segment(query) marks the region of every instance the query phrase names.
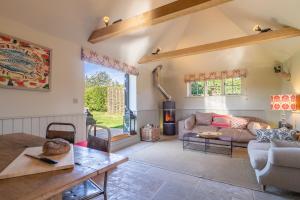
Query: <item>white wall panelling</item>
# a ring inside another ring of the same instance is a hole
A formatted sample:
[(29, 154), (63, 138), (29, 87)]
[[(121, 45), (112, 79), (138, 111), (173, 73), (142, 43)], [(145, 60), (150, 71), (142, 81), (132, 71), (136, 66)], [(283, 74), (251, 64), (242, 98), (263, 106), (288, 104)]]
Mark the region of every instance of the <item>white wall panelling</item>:
[(21, 132), (22, 132), (23, 128), (23, 120), (21, 119), (14, 119), (13, 122), (13, 131), (14, 133)]
[[(84, 140), (86, 135), (85, 122), (85, 118), (84, 114), (73, 114), (71, 115), (67, 115), (45, 116), (36, 116), (8, 118), (0, 118), (0, 135), (14, 133), (26, 133), (42, 137), (46, 137), (46, 129), (48, 125), (52, 122), (60, 122), (71, 123), (75, 125), (77, 133), (76, 134), (76, 141)], [(69, 130), (69, 128), (62, 127), (58, 126), (54, 126), (53, 129), (60, 130)]]
[(13, 120), (7, 119), (5, 120), (3, 120), (3, 125), (2, 130), (3, 128), (3, 134), (8, 134), (12, 132), (13, 132)]
[(32, 128), (31, 124), (32, 120), (31, 118), (25, 118), (23, 121), (23, 128), (22, 132), (27, 133), (32, 133)]
[(31, 118), (31, 134), (34, 135), (39, 136), (39, 132), (40, 128), (39, 118), (33, 117), (35, 118)]

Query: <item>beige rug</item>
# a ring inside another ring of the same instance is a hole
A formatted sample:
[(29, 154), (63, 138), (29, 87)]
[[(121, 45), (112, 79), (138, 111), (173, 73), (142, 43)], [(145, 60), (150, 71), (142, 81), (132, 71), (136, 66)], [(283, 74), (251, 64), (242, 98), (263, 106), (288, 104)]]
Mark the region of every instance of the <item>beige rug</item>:
[(176, 140), (167, 140), (154, 143), (137, 152), (133, 153), (130, 157), (131, 160), (146, 163), (161, 168), (198, 177), (200, 177), (225, 183), (256, 190), (261, 190), (257, 183), (254, 171), (251, 167), (249, 159), (245, 151), (234, 150), (234, 153), (232, 158), (228, 156), (210, 153), (204, 153), (200, 151), (187, 150), (182, 148), (182, 141)]

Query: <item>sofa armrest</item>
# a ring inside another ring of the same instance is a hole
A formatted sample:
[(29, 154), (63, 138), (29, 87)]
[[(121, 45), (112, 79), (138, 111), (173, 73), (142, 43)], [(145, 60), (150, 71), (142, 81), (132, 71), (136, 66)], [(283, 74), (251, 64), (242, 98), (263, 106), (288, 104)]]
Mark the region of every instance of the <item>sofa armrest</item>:
[(276, 148), (270, 148), (268, 154), (268, 162), (276, 166), (287, 167), (296, 168), (300, 168), (300, 159), (299, 161), (300, 155), (300, 148), (282, 147)]
[(191, 116), (185, 119), (184, 122), (184, 128), (188, 130), (192, 130), (194, 127), (196, 122), (195, 115), (191, 115)]
[[(181, 120), (177, 122), (178, 128), (178, 139), (183, 139), (184, 132), (185, 134), (188, 130), (192, 130), (195, 125), (195, 115), (193, 115), (183, 120)], [(186, 127), (186, 124), (189, 124), (190, 128)]]
[(177, 122), (178, 126), (178, 139), (182, 139), (184, 132), (185, 129), (184, 128), (185, 120), (181, 120)]

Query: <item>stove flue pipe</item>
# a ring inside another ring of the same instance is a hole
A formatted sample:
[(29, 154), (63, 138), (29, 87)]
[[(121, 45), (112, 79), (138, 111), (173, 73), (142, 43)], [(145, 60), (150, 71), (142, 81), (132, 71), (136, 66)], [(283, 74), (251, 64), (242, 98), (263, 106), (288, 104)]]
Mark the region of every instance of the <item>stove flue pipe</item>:
[(165, 98), (166, 100), (170, 101), (172, 98), (165, 90), (160, 84), (160, 77), (159, 73), (161, 70), (163, 66), (162, 65), (158, 65), (152, 72), (153, 76), (154, 84), (159, 90)]

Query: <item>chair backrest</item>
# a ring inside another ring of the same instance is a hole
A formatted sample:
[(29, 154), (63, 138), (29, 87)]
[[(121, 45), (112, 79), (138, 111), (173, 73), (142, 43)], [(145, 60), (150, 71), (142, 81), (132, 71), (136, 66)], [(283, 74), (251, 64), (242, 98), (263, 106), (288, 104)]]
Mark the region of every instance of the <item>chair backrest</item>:
[[(67, 123), (53, 122), (48, 125), (46, 131), (46, 138), (49, 139), (61, 138), (66, 140), (73, 144), (74, 144), (75, 140), (76, 129), (75, 125), (71, 123)], [(52, 126), (64, 126), (71, 127), (72, 129), (72, 131), (53, 130), (51, 130), (51, 128)]]
[[(102, 126), (98, 125), (92, 125), (88, 131), (87, 136), (87, 147), (90, 148), (105, 152), (110, 153), (111, 139), (111, 133), (109, 128), (107, 127)], [(100, 128), (105, 129), (107, 132), (107, 136), (105, 137), (101, 136), (97, 136), (97, 127)], [(92, 133), (91, 133), (93, 130), (93, 136)]]

